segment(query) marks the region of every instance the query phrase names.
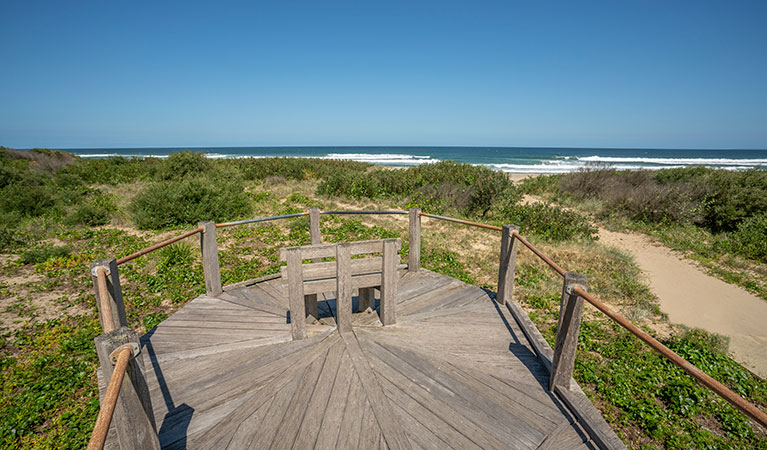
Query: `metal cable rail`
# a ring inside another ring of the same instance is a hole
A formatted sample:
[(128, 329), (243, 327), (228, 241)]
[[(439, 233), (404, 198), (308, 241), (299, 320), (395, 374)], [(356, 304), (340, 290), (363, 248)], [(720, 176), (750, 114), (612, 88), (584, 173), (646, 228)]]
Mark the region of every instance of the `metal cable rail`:
[(384, 215), (388, 214), (397, 215), (406, 215), (409, 213), (407, 211), (397, 210), (384, 210), (380, 211), (360, 210), (331, 210), (327, 211), (321, 211), (320, 214), (323, 215)]
[(243, 220), (216, 224), (216, 228), (221, 228), (233, 226), (246, 224), (263, 222), (281, 219), (293, 218), (296, 217), (305, 216), (310, 213), (306, 210), (305, 212), (283, 215), (250, 219)]
[[(166, 240), (136, 252), (120, 258), (116, 261), (118, 265), (125, 263), (144, 255), (203, 231), (203, 227), (199, 227), (183, 234)], [(294, 218), (309, 215), (309, 211), (303, 211), (305, 212), (282, 215), (241, 220), (216, 224), (216, 228), (223, 228), (240, 225), (265, 222), (276, 220)], [(320, 211), (320, 215), (407, 215), (408, 211), (394, 210), (377, 211), (363, 210), (353, 210), (349, 211), (339, 210)], [(492, 228), (500, 230), (497, 226)], [(433, 216), (437, 218), (442, 218), (439, 216)], [(475, 224), (480, 226), (482, 224)]]

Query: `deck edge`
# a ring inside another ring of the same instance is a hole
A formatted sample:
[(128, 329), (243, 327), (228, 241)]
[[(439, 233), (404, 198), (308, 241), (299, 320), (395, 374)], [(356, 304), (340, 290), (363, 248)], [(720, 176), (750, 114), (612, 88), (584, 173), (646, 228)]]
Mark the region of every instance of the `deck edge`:
[[(559, 397), (578, 420), (593, 441), (600, 449), (607, 450), (618, 449), (622, 450), (627, 448), (623, 442), (585, 394), (578, 383), (572, 378), (571, 385), (576, 389), (567, 390), (557, 386), (554, 393)], [(548, 343), (526, 313), (514, 299), (505, 304), (509, 311), (535, 350), (538, 358), (550, 374), (551, 371), (551, 360), (553, 356), (553, 351)]]

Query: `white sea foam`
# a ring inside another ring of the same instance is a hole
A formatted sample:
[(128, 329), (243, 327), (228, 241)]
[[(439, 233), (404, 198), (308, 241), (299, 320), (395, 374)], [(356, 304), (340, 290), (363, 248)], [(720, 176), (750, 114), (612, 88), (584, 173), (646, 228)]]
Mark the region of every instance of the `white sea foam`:
[(114, 157), (137, 158), (168, 158), (169, 155), (165, 154), (152, 155), (142, 154), (128, 154), (108, 153), (103, 154), (75, 154), (82, 158), (107, 158)]
[[(504, 172), (513, 173), (552, 174), (575, 172), (586, 167), (585, 164), (521, 164), (503, 164), (479, 164), (490, 168)], [(655, 170), (669, 168), (675, 168), (686, 167), (683, 165), (653, 166), (632, 165), (622, 165), (616, 168), (623, 170), (638, 170), (643, 169), (648, 170)], [(744, 167), (732, 167), (733, 170), (742, 170), (750, 167), (742, 166)]]
[[(631, 170), (674, 168), (696, 165), (712, 166), (733, 170), (746, 170), (762, 165), (767, 166), (767, 158), (752, 159), (726, 158), (673, 158), (637, 156), (620, 157), (616, 156), (586, 156), (562, 155), (551, 158), (531, 159), (508, 158), (509, 163), (490, 163), (474, 162), (472, 164), (510, 173), (537, 173), (550, 174), (574, 172), (593, 163), (602, 163), (613, 165), (616, 169)], [(292, 158), (316, 158), (330, 160), (350, 160), (381, 165), (404, 167), (440, 162), (442, 160), (425, 154), (385, 153), (331, 153), (324, 155), (304, 155), (288, 156)], [(95, 152), (79, 154), (83, 158), (104, 158), (120, 156), (128, 158), (167, 158), (169, 154), (155, 154)], [(261, 155), (231, 154), (223, 153), (206, 153), (207, 157), (213, 159), (265, 158), (276, 157), (281, 155)]]
[(588, 162), (600, 162), (620, 164), (623, 163), (639, 163), (650, 164), (673, 165), (694, 165), (717, 166), (748, 166), (767, 165), (767, 159), (709, 158), (665, 158), (643, 157), (620, 157), (594, 156), (579, 157), (578, 160)]
[(439, 162), (439, 159), (435, 159), (427, 155), (392, 154), (378, 154), (356, 153), (332, 153), (325, 156), (321, 156), (320, 159), (341, 160), (350, 160), (375, 164), (396, 165), (417, 165), (427, 163), (432, 163)]

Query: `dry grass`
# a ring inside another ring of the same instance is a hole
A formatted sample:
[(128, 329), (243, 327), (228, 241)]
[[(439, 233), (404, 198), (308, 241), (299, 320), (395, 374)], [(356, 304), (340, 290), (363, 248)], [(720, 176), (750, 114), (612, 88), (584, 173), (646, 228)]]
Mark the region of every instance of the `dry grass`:
[(77, 157), (63, 151), (44, 149), (36, 149), (23, 151), (6, 148), (1, 149), (9, 158), (26, 160), (31, 162), (32, 166), (36, 169), (52, 173), (57, 171), (71, 164), (77, 160)]

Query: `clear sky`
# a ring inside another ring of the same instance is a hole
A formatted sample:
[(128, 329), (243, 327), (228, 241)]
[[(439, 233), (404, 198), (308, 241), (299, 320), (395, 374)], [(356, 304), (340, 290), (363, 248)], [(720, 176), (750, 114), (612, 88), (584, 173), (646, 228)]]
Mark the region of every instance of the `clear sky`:
[(435, 145), (711, 148), (767, 148), (767, 1), (447, 2), (224, 2), (62, 1), (0, 0), (0, 145), (22, 148), (307, 145)]

